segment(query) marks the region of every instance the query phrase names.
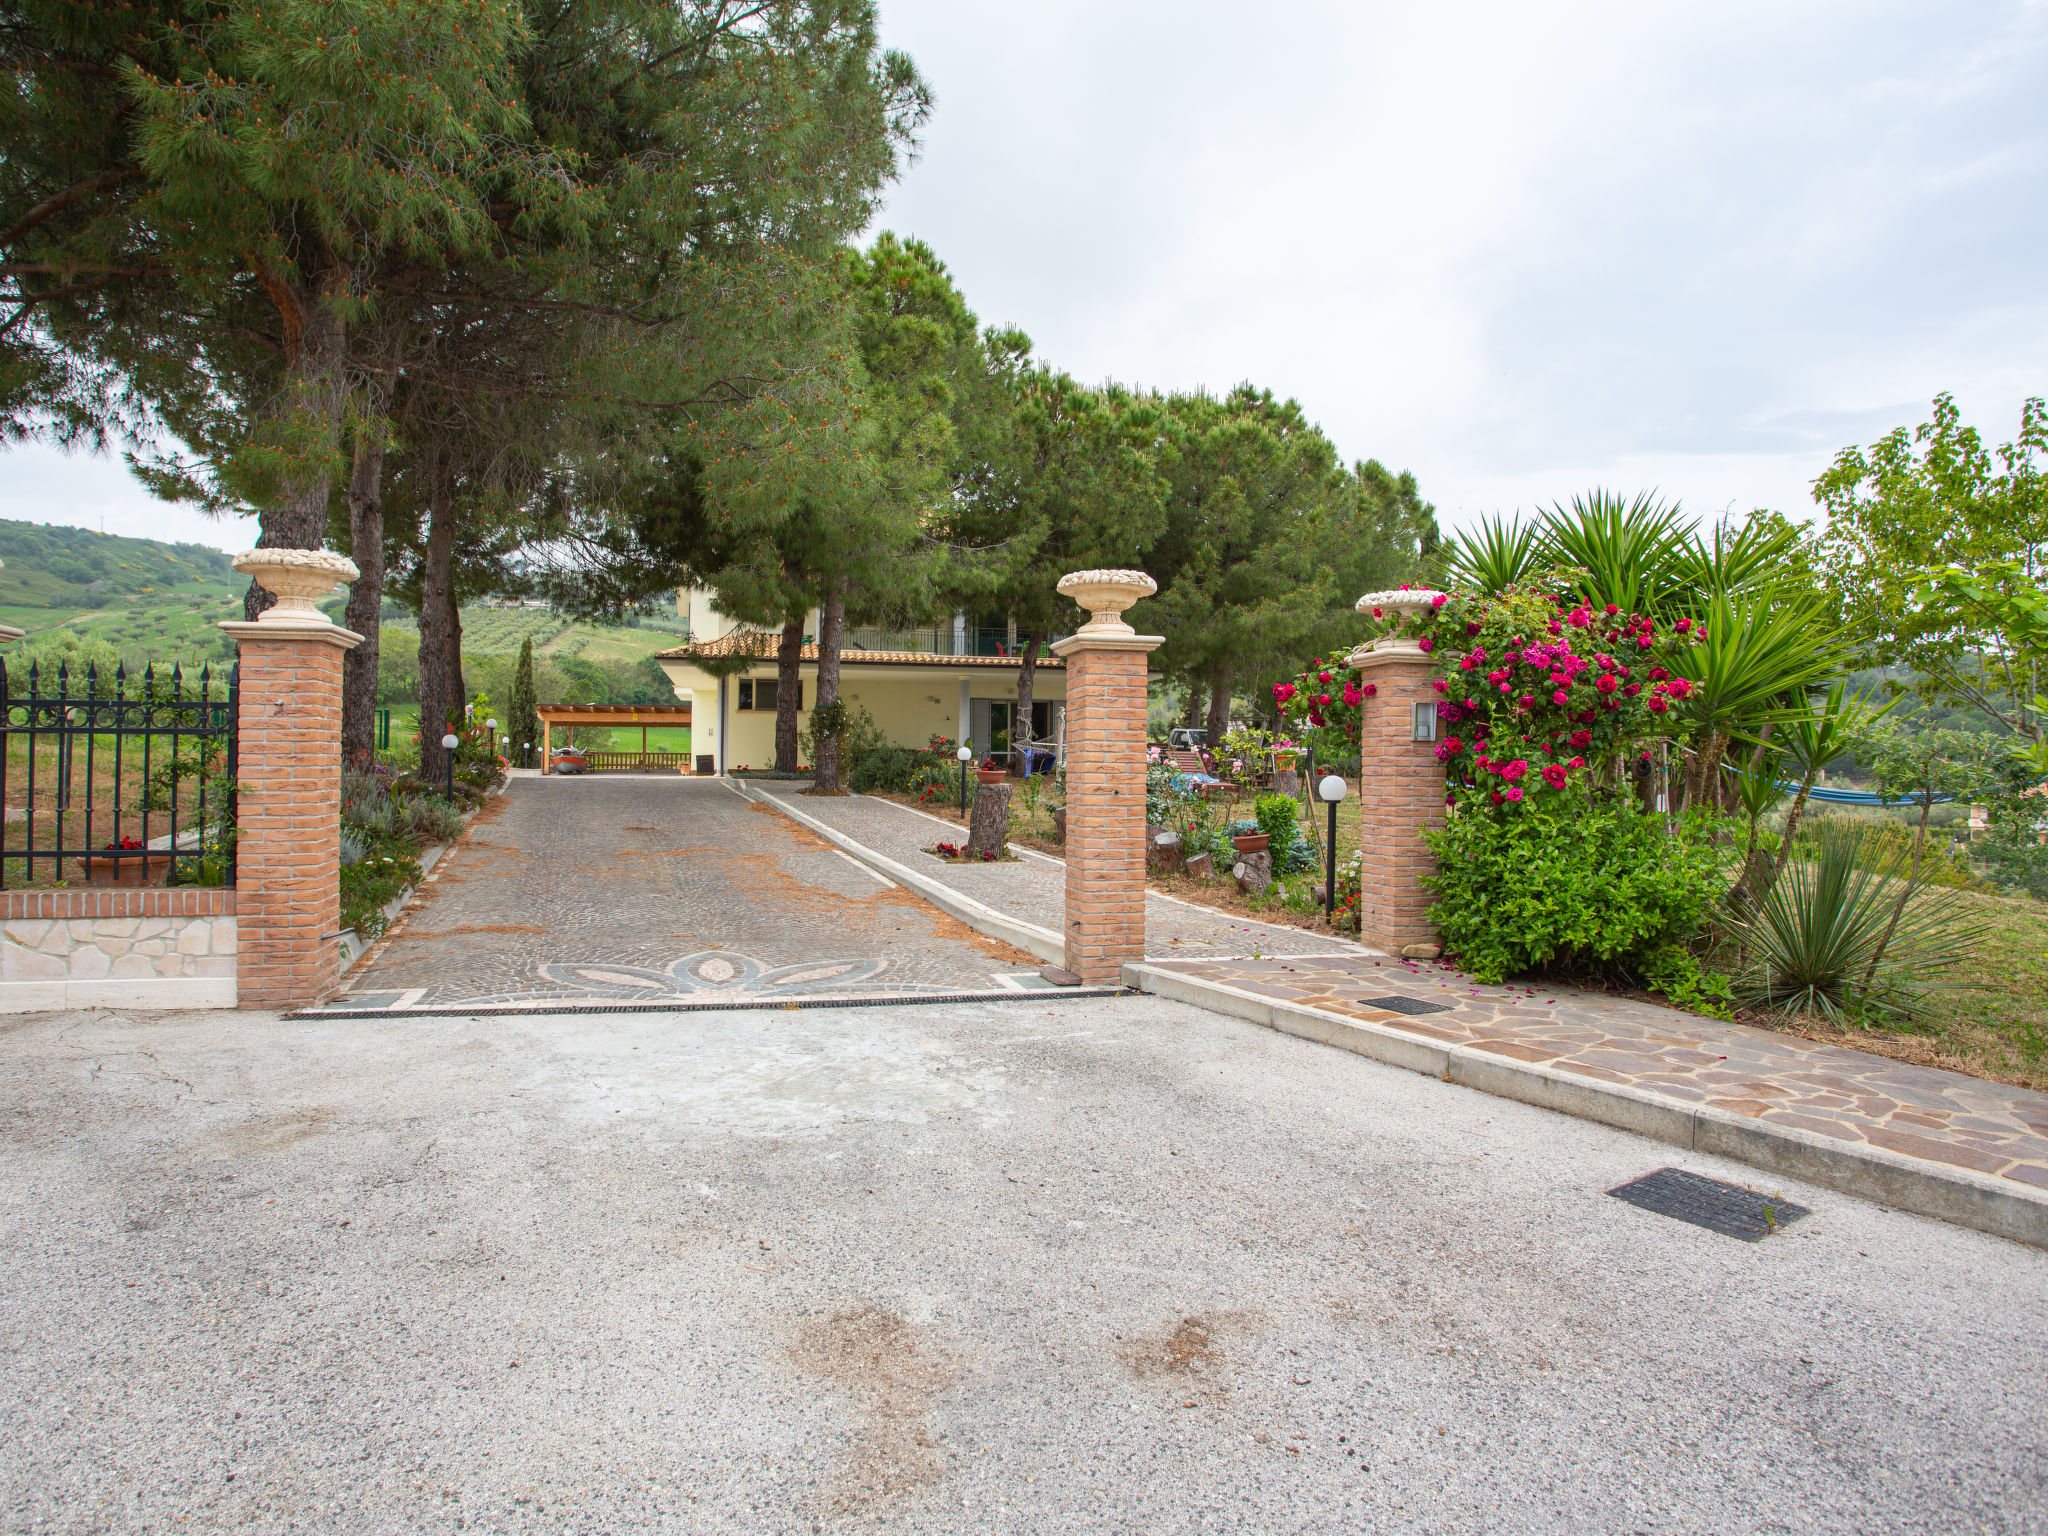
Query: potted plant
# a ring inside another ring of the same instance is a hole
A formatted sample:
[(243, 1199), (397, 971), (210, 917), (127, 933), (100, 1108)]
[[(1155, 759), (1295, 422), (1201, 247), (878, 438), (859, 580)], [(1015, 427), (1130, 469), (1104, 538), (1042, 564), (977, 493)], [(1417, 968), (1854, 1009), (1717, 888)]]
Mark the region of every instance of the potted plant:
[(976, 768), (977, 781), (983, 784), (998, 784), (1004, 782), (1008, 776), (1007, 769), (1002, 766), (993, 758), (986, 758)]
[(1249, 854), (1267, 851), (1271, 835), (1260, 831), (1260, 833), (1233, 836), (1231, 840), (1234, 847), (1241, 854)]
[(147, 851), (147, 845), (132, 836), (124, 836), (118, 842), (105, 845), (106, 850), (127, 856), (84, 857), (79, 861), (88, 884), (94, 886), (143, 886), (157, 884), (157, 878), (173, 861), (175, 855), (168, 850), (160, 853)]

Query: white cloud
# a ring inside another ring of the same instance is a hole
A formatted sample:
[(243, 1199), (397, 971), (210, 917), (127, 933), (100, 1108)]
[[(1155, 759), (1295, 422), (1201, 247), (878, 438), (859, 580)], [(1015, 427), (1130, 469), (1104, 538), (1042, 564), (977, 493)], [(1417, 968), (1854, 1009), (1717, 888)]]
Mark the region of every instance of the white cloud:
[(2048, 28), (2041, 6), (1508, 4), (1233, 6), (1142, 0), (1110, 8), (1057, 0), (1024, 10), (936, 0), (883, 0), (886, 40), (911, 51), (939, 95), (923, 161), (910, 170), (879, 223), (931, 241), (985, 319), (1023, 325), (1049, 359), (1083, 377), (1216, 390), (1247, 378), (1297, 397), (1346, 452), (1414, 469), (1448, 520), (1565, 497), (1592, 484), (1659, 487), (1701, 512), (1763, 504), (1806, 516), (1809, 483), (1839, 447), (1924, 416), (1933, 393), (1950, 388), (1988, 436), (2010, 434), (2023, 395), (2048, 392), (2048, 303), (2038, 284), (2048, 146), (2042, 75)]

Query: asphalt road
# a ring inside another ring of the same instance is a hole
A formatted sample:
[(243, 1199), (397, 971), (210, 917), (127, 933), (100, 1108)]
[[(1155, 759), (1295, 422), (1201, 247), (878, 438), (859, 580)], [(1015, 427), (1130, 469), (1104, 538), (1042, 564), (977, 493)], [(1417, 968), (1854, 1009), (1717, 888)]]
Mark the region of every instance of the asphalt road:
[(2048, 1254), (1795, 1184), (1768, 1184), (1815, 1214), (1752, 1246), (1608, 1199), (1605, 1189), (1668, 1162), (1749, 1183), (1754, 1173), (1155, 999), (1036, 1001), (830, 1010), (286, 1023), (265, 1015), (16, 1017), (0, 1025), (0, 1523), (7, 1531), (632, 1532), (2040, 1532), (2048, 1522)]

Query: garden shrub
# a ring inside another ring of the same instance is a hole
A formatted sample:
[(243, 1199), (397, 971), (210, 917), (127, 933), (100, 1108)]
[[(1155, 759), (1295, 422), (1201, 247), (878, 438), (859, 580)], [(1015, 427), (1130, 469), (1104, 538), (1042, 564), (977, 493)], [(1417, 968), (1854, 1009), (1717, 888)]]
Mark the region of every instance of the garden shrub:
[(959, 795), (959, 768), (957, 763), (950, 763), (940, 760), (928, 760), (914, 769), (907, 791), (926, 803)]
[(913, 781), (920, 768), (935, 761), (930, 754), (918, 749), (895, 746), (885, 746), (868, 751), (853, 767), (848, 778), (849, 787), (856, 793), (911, 793)]
[(1441, 827), (1424, 832), (1439, 869), (1424, 881), (1436, 895), (1430, 917), (1448, 952), (1479, 980), (1490, 983), (1539, 967), (1612, 969), (1645, 975), (1654, 959), (1697, 933), (1721, 895), (1727, 850), (1714, 841), (1722, 821), (1702, 815), (1684, 817), (1668, 835), (1664, 817), (1640, 812), (1627, 797), (1601, 805), (1555, 797), (1501, 815), (1468, 805)]

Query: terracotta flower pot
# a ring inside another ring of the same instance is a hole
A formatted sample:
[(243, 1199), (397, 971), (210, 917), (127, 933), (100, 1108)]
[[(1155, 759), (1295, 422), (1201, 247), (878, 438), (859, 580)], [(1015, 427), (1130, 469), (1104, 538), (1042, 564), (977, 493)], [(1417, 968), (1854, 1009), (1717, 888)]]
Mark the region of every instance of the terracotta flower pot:
[(1006, 770), (976, 769), (976, 777), (979, 783), (986, 784), (999, 784), (1007, 781), (1008, 775)]
[(167, 852), (123, 857), (83, 857), (79, 861), (88, 885), (136, 887), (159, 885), (174, 856)]
[(1269, 848), (1270, 834), (1259, 833), (1232, 837), (1233, 845), (1240, 854), (1247, 854), (1262, 852)]

